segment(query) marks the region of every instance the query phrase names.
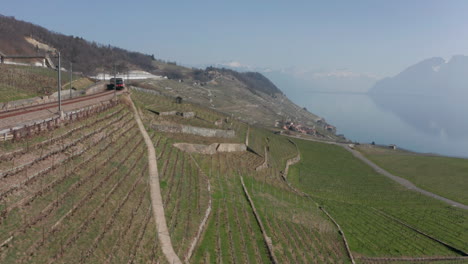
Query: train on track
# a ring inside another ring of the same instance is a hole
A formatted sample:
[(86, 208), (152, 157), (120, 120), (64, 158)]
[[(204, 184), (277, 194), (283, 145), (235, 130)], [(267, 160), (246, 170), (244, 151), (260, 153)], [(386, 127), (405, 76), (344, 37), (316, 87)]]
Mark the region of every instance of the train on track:
[(115, 90), (113, 89), (120, 90), (124, 89), (124, 82), (123, 78), (112, 78), (111, 77), (110, 82), (107, 86), (108, 89), (111, 90)]

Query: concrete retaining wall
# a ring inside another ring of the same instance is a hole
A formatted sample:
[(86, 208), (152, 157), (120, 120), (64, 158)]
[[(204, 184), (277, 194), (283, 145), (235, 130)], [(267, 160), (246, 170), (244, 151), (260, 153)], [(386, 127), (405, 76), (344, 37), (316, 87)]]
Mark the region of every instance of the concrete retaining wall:
[[(64, 100), (77, 97), (81, 95), (87, 94), (86, 91), (80, 90), (81, 91), (76, 90), (72, 90), (71, 97), (70, 94), (70, 90), (62, 90), (61, 92), (61, 96), (62, 100)], [(58, 92), (56, 92), (48, 96), (50, 100), (57, 101), (58, 99)]]
[(166, 125), (158, 124), (153, 124), (151, 127), (155, 130), (160, 132), (175, 133), (180, 133), (191, 134), (199, 136), (207, 137), (230, 138), (235, 137), (235, 130), (228, 130), (214, 129), (199, 127), (177, 124)]
[(260, 166), (256, 167), (256, 169), (254, 170), (258, 171), (268, 168), (268, 151), (266, 146), (265, 149), (264, 153), (265, 153), (264, 161)]
[(159, 115), (162, 116), (181, 116), (185, 118), (194, 118), (196, 116), (195, 112), (184, 112), (172, 111), (168, 111), (166, 112), (159, 112)]
[(2, 103), (0, 103), (0, 109), (5, 111), (28, 106), (36, 105), (40, 104), (53, 102), (57, 101), (57, 97), (51, 96), (44, 96), (40, 97), (36, 97), (19, 100)]
[(101, 82), (94, 84), (87, 88), (86, 90), (86, 94), (92, 94), (105, 91), (107, 88), (107, 83), (105, 82)]
[(227, 143), (220, 143), (217, 149), (215, 149), (219, 152), (242, 152), (247, 151), (247, 147), (245, 144)]
[(165, 112), (159, 112), (159, 115), (162, 116), (173, 116), (177, 115), (178, 112), (176, 111), (169, 111)]
[(217, 153), (217, 151), (218, 143), (214, 143), (210, 145), (197, 144), (183, 143), (175, 143), (173, 146), (185, 152), (192, 153), (196, 153), (208, 155), (212, 155)]
[(184, 118), (194, 118), (196, 115), (196, 113), (194, 112), (183, 112), (182, 115)]
[(175, 143), (173, 146), (185, 152), (192, 153), (196, 153), (208, 155), (213, 155), (219, 152), (240, 152), (247, 151), (247, 148), (245, 144), (229, 143), (215, 143), (208, 145), (199, 144), (183, 143)]

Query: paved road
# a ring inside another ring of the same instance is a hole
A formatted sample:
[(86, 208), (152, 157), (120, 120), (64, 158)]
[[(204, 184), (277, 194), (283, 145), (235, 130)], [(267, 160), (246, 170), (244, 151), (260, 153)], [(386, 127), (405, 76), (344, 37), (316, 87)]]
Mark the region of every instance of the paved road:
[(143, 124), (136, 108), (128, 95), (128, 98), (131, 103), (138, 126), (147, 146), (148, 152), (148, 157), (150, 181), (151, 199), (153, 209), (153, 213), (156, 223), (159, 241), (160, 241), (162, 250), (168, 262), (172, 264), (183, 264), (175, 252), (173, 248), (170, 235), (168, 230), (164, 211), (163, 202), (160, 190), (159, 177), (157, 165), (156, 155), (153, 143), (146, 130)]
[(371, 167), (377, 172), (385, 176), (410, 189), (423, 194), (430, 197), (434, 198), (447, 203), (453, 206), (468, 210), (468, 206), (463, 204), (446, 198), (425, 190), (418, 187), (411, 182), (406, 179), (394, 175), (383, 169), (365, 157), (359, 152), (350, 148), (349, 146), (343, 144), (339, 144), (347, 150), (351, 152), (353, 156), (361, 160), (365, 163)]
[[(415, 185), (411, 182), (401, 177), (394, 175), (383, 169), (365, 157), (359, 152), (350, 148), (347, 144), (338, 143), (334, 142), (326, 142), (312, 139), (304, 138), (300, 138), (301, 139), (317, 142), (331, 144), (340, 146), (351, 152), (353, 156), (359, 159), (371, 167), (377, 172), (393, 180), (409, 189), (420, 193), (438, 200), (442, 201), (455, 207), (462, 208), (460, 209), (468, 210), (468, 206), (464, 204), (454, 201), (433, 193), (420, 188)], [(300, 137), (296, 137), (294, 138), (298, 138)]]

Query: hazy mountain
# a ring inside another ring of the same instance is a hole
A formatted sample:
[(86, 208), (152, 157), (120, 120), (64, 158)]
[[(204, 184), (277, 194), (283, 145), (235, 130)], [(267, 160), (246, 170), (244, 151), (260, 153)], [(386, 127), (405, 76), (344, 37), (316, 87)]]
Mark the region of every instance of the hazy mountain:
[(424, 60), (406, 69), (399, 74), (393, 77), (384, 79), (376, 83), (370, 91), (373, 94), (398, 94), (429, 95), (468, 94), (468, 56), (458, 55), (452, 57), (447, 63), (443, 58), (437, 57)]
[(385, 110), (392, 112), (402, 120), (424, 133), (438, 135), (443, 138), (447, 137), (454, 138), (463, 138), (468, 132), (468, 124), (465, 113), (468, 113), (468, 104), (466, 104), (466, 97), (468, 94), (468, 56), (457, 55), (452, 57), (447, 63), (443, 58), (430, 58), (411, 66), (394, 77), (384, 79), (376, 83), (369, 93), (376, 105)]
[(367, 92), (375, 83), (379, 78), (371, 74), (354, 72), (347, 69), (323, 70), (311, 70), (293, 67), (281, 69), (276, 69), (247, 65), (237, 61), (230, 61), (228, 62), (223, 62), (210, 65), (195, 65), (201, 67), (213, 66), (219, 68), (223, 68), (235, 70), (241, 72), (249, 72), (254, 71), (259, 72), (266, 76), (286, 93), (293, 94), (308, 92), (357, 93)]

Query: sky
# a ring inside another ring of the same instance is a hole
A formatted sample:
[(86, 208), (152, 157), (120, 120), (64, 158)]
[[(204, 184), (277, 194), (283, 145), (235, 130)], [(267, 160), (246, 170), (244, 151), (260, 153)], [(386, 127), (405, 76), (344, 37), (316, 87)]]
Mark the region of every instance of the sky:
[(24, 0), (1, 0), (1, 14), (34, 23), (63, 34), (83, 37), (88, 40), (154, 55), (158, 58), (187, 65), (202, 65), (236, 61), (243, 65), (275, 69), (291, 68), (322, 70), (348, 69), (355, 72), (371, 74), (382, 77), (395, 75), (409, 66), (427, 58), (439, 56), (447, 59), (456, 54), (468, 54), (468, 1), (460, 0), (441, 1), (429, 0), (367, 0), (279, 1), (271, 0), (203, 1), (157, 1), (85, 0), (77, 1), (55, 0), (28, 1)]

